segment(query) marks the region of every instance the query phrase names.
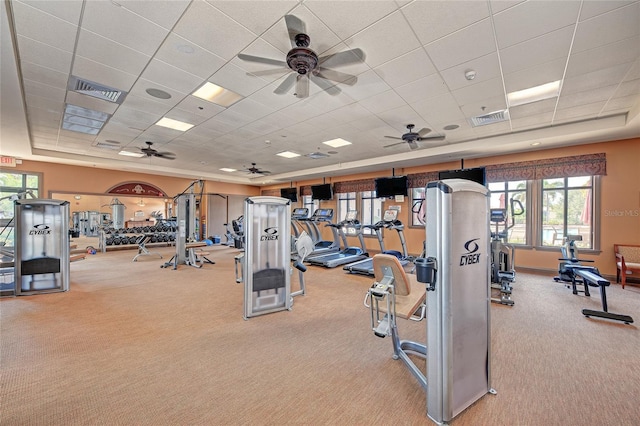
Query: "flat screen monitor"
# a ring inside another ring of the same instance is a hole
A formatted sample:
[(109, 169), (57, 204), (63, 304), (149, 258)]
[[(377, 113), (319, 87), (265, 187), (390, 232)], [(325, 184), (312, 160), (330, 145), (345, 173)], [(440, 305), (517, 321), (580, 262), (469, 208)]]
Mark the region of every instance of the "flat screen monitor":
[(482, 185), (486, 185), (486, 176), (484, 167), (478, 167), (480, 168), (461, 169), (457, 170), (439, 171), (439, 180), (448, 179), (454, 179), (454, 178), (470, 180), (481, 184)]
[(297, 188), (293, 187), (289, 187), (291, 188), (281, 188), (280, 191), (280, 197), (288, 199), (293, 202), (297, 202), (298, 201), (297, 194)]
[(311, 185), (312, 199), (315, 200), (332, 200), (333, 194), (331, 184), (322, 184), (318, 185)]
[(375, 188), (377, 197), (383, 198), (389, 197), (393, 197), (397, 195), (401, 195), (408, 196), (408, 181), (407, 176), (399, 176), (395, 177), (389, 177), (379, 178), (375, 180)]

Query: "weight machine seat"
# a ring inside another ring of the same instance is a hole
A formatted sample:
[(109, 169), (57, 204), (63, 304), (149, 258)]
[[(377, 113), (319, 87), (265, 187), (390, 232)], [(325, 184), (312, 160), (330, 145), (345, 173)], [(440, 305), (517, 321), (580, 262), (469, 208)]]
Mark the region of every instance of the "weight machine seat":
[[(417, 281), (417, 276), (405, 272), (398, 258), (392, 255), (384, 254), (376, 254), (373, 258), (373, 265), (375, 278), (377, 282), (381, 282), (385, 277), (392, 276), (395, 296), (396, 316), (406, 319), (410, 319), (412, 315), (418, 311), (421, 306), (426, 302), (426, 289), (424, 284)], [(380, 310), (385, 312), (383, 304), (380, 304)]]

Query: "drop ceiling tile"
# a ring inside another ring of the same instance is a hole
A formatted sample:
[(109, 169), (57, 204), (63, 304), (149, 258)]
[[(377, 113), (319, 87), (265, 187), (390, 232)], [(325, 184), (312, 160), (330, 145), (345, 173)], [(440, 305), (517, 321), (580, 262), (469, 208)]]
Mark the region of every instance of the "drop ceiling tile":
[(448, 92), (448, 89), (444, 81), (439, 74), (432, 74), (432, 75), (425, 77), (395, 89), (398, 94), (408, 103), (416, 102), (422, 99), (433, 97)]
[(213, 74), (213, 75), (207, 80), (227, 89), (235, 92), (243, 96), (247, 96), (261, 89), (265, 86), (265, 81), (253, 76), (246, 75), (245, 71), (232, 63), (227, 63)]
[(255, 37), (253, 33), (206, 2), (193, 2), (175, 27), (173, 32), (228, 61), (253, 41)]
[[(463, 64), (441, 71), (441, 75), (449, 90), (455, 90), (495, 78), (501, 77), (498, 55), (496, 53), (492, 53)], [(467, 80), (465, 73), (470, 70), (476, 73), (474, 80)]]
[(171, 108), (171, 106), (161, 102), (156, 102), (149, 96), (143, 97), (130, 93), (126, 97), (124, 102), (122, 105), (128, 108), (130, 108), (143, 111), (147, 111), (155, 114), (162, 115), (166, 114)]
[(638, 95), (629, 95), (622, 97), (614, 97), (609, 99), (602, 111), (602, 112), (607, 113), (614, 111), (618, 111), (622, 109), (628, 111), (637, 104), (638, 100)]
[(575, 93), (564, 95), (566, 94), (562, 93), (558, 102), (558, 109), (563, 109), (576, 107), (581, 105), (590, 104), (607, 101), (614, 93), (618, 85), (612, 85)]
[(159, 114), (155, 114), (126, 107), (127, 106), (121, 105), (113, 116), (111, 120), (121, 124), (122, 125), (126, 125), (138, 129), (144, 130), (158, 121), (163, 116)]
[[(635, 79), (637, 80), (632, 80), (623, 82), (618, 86), (613, 96), (614, 97), (622, 97), (628, 95), (636, 95), (636, 96), (640, 95), (640, 79)], [(640, 101), (640, 97), (638, 100)]]
[(464, 118), (464, 117), (458, 104), (454, 97), (449, 92), (441, 95), (415, 102), (411, 105), (418, 114), (430, 123), (454, 123)]
[(374, 69), (377, 75), (381, 77), (390, 87), (395, 88), (432, 74), (436, 72), (435, 67), (426, 53), (424, 49), (420, 47), (406, 54), (391, 60), (381, 65)]
[(505, 95), (501, 80), (499, 77), (494, 79), (490, 80), (459, 89), (451, 92), (459, 105), (464, 105), (470, 103), (481, 101), (485, 99), (489, 99)]
[(486, 2), (472, 1), (415, 1), (403, 8), (403, 13), (408, 21), (415, 30), (421, 44), (428, 44), (436, 40), (456, 32), (461, 29), (481, 21), (489, 16), (489, 11)]
[(587, 73), (619, 64), (626, 63), (637, 60), (640, 55), (640, 35), (632, 38), (587, 50), (575, 54), (571, 54), (567, 68), (566, 77)]
[(211, 102), (209, 102), (194, 96), (186, 96), (181, 102), (176, 105), (176, 107), (181, 109), (206, 118), (210, 118), (225, 110), (225, 108)]
[(420, 44), (415, 35), (406, 23), (406, 22), (401, 12), (394, 12), (369, 27), (358, 33), (346, 41), (350, 48), (360, 48), (366, 53), (366, 63), (372, 68), (379, 66), (399, 56), (412, 51), (419, 47)]
[(605, 101), (587, 104), (569, 108), (557, 110), (554, 119), (554, 124), (559, 124), (588, 119), (597, 118), (599, 113), (605, 105)]
[(640, 77), (640, 60), (638, 60), (634, 62), (633, 63), (628, 71), (627, 75), (625, 76), (623, 80), (626, 81), (630, 80), (639, 79)]
[(280, 20), (286, 14), (300, 2), (291, 0), (268, 1), (260, 3), (260, 13), (256, 13), (256, 6), (255, 2), (249, 1), (211, 1), (207, 0), (211, 5), (236, 21), (242, 23), (242, 25), (253, 33), (259, 35), (263, 33), (276, 22)]
[[(173, 107), (180, 102), (187, 96), (190, 94), (186, 93), (183, 93), (171, 88), (157, 84), (157, 83), (147, 80), (143, 78), (139, 78), (129, 92), (129, 95), (137, 96), (143, 99), (147, 99), (151, 101), (158, 102), (168, 106), (169, 108)], [(168, 99), (162, 99), (153, 97), (146, 92), (147, 89), (158, 89), (166, 92), (172, 96)]]
[(444, 70), (452, 67), (492, 53), (496, 51), (496, 46), (490, 19), (486, 19), (477, 23), (464, 28), (459, 31), (440, 39), (425, 46), (427, 52), (438, 70)]
[(207, 118), (196, 114), (190, 111), (185, 110), (178, 108), (173, 108), (163, 116), (169, 118), (176, 120), (192, 124), (196, 126), (207, 120)]
[(507, 93), (533, 87), (555, 81), (562, 80), (565, 68), (566, 59), (559, 59), (548, 63), (539, 64), (532, 67), (504, 75), (505, 86)]
[(136, 75), (140, 74), (145, 67), (150, 62), (151, 57), (134, 50), (128, 47), (83, 29), (80, 31), (76, 54), (87, 59), (118, 69), (127, 73)]
[(552, 114), (556, 107), (557, 98), (552, 98), (544, 100), (527, 104), (517, 106), (509, 108), (509, 111), (511, 119), (519, 119), (524, 118), (528, 116), (534, 116), (543, 114), (551, 112)]
[(21, 67), (23, 78), (27, 80), (31, 80), (60, 89), (66, 89), (68, 80), (68, 73), (58, 71), (35, 64), (27, 62), (22, 62)]
[(527, 1), (493, 15), (498, 46), (504, 48), (576, 23), (581, 2), (575, 1), (566, 1), (554, 3), (554, 7), (549, 7), (546, 1)]
[(583, 2), (580, 15), (580, 21), (584, 21), (590, 18), (630, 4), (638, 0), (625, 1), (621, 1), (609, 0), (607, 1), (593, 1)]
[(473, 128), (473, 132), (476, 136), (481, 138), (499, 135), (510, 133), (512, 131), (510, 122), (508, 121), (493, 124), (475, 127)]
[(304, 4), (329, 27), (342, 39), (347, 39), (398, 9), (395, 2), (390, 0), (384, 0), (382, 1), (368, 2), (365, 8), (359, 1), (325, 1), (309, 2)]
[(497, 97), (489, 98), (463, 104), (460, 108), (463, 114), (468, 118), (488, 114), (493, 112), (505, 110), (507, 106), (504, 96), (499, 96)]
[(565, 59), (569, 53), (573, 36), (574, 25), (563, 28), (523, 42), (501, 50), (500, 55), (503, 71), (506, 74), (529, 68), (538, 64), (551, 62), (558, 59)]
[(565, 79), (562, 85), (562, 94), (568, 94), (588, 90), (620, 83), (623, 79), (632, 64), (620, 64), (609, 68), (605, 68), (589, 73), (572, 76)]
[(397, 136), (400, 137), (402, 133), (406, 133), (406, 125), (410, 123), (415, 124), (417, 128), (428, 127), (421, 117), (409, 106), (407, 105), (395, 109), (376, 114), (385, 122), (399, 132), (402, 132)]
[(64, 73), (68, 73), (71, 67), (72, 55), (70, 52), (58, 49), (53, 46), (36, 41), (22, 36), (18, 36), (18, 40), (20, 59), (23, 62), (28, 62)]
[[(267, 105), (262, 104), (251, 99), (246, 98), (239, 101), (229, 108), (235, 113), (246, 117), (247, 122), (254, 121), (262, 118), (268, 115), (275, 110)], [(224, 114), (224, 111), (220, 113), (220, 114)]]
[(185, 70), (204, 79), (208, 78), (225, 64), (225, 60), (220, 57), (185, 39), (175, 34), (171, 33), (164, 42), (154, 57), (173, 66)]
[[(153, 55), (168, 33), (168, 30), (123, 7), (120, 7), (113, 2), (107, 1), (91, 1), (85, 3), (82, 25), (84, 29), (95, 33), (147, 55)], [(146, 7), (153, 7), (151, 2)], [(110, 19), (103, 19), (106, 15)]]
[(111, 88), (128, 92), (136, 81), (138, 76), (134, 74), (130, 74), (125, 72), (76, 55), (74, 62), (72, 72), (73, 75)]
[(56, 100), (64, 102), (66, 94), (66, 90), (61, 88), (52, 87), (32, 80), (24, 80), (24, 86), (25, 94), (28, 95), (40, 96), (44, 98)]
[(203, 84), (203, 79), (190, 73), (186, 72), (181, 69), (166, 63), (157, 59), (153, 59), (149, 64), (141, 75), (141, 77), (153, 83), (170, 88), (182, 93), (191, 93)]
[(55, 48), (69, 52), (73, 52), (76, 38), (77, 26), (64, 20), (54, 17), (47, 13), (21, 2), (13, 1), (12, 6), (17, 34), (40, 42), (54, 46)]
[(357, 102), (375, 95), (386, 91), (390, 89), (389, 85), (384, 82), (372, 69), (358, 76), (358, 80), (356, 84), (352, 86), (342, 86), (341, 90), (351, 98)]
[(602, 46), (622, 40), (638, 36), (640, 33), (640, 1), (579, 23), (576, 33), (572, 51), (576, 53)]
[(116, 2), (123, 7), (166, 29), (171, 29), (187, 7), (191, 1), (189, 0), (155, 0), (151, 1), (129, 0), (119, 0)]

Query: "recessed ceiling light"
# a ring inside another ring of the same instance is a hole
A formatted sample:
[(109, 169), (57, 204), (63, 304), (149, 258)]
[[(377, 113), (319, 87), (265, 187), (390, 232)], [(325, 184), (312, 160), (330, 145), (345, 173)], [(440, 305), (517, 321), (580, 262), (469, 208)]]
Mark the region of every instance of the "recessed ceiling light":
[(284, 151), (282, 152), (276, 154), (276, 155), (287, 158), (294, 158), (299, 156), (301, 155), (294, 152), (288, 151)]
[(561, 80), (556, 81), (518, 91), (507, 93), (509, 107), (511, 107), (531, 103), (550, 98), (557, 97), (559, 94)]
[(146, 154), (133, 152), (127, 151), (120, 151), (118, 154), (120, 155), (132, 157), (140, 158), (144, 156)]
[(230, 106), (242, 98), (242, 96), (232, 91), (216, 85), (210, 82), (207, 82), (195, 91), (192, 95), (224, 107)]
[(335, 148), (346, 146), (352, 144), (352, 143), (343, 139), (339, 138), (338, 138), (336, 139), (335, 139), (323, 142), (323, 143), (332, 147)]
[(530, 144), (532, 145), (530, 146), (537, 146), (541, 144), (540, 142), (535, 142)]
[(237, 171), (237, 169), (229, 168), (220, 168), (219, 170), (226, 172), (233, 172)]
[(148, 88), (145, 92), (151, 96), (161, 99), (169, 99), (173, 96), (167, 92), (159, 89), (152, 88)]
[(154, 124), (156, 125), (173, 129), (175, 130), (184, 131), (191, 129), (195, 125), (188, 123), (164, 117)]

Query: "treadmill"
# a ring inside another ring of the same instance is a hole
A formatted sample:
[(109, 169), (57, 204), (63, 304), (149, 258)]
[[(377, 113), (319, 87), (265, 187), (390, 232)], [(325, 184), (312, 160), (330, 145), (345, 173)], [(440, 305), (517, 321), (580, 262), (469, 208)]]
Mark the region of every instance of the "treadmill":
[[(372, 225), (363, 225), (374, 230), (378, 239), (382, 253), (396, 256), (399, 260), (402, 266), (404, 266), (409, 263), (409, 258), (406, 246), (406, 241), (403, 230), (404, 226), (397, 218), (398, 214), (398, 210), (386, 210), (382, 220)], [(373, 258), (367, 258), (347, 265), (342, 268), (352, 274), (374, 275)], [(390, 250), (385, 249), (382, 233), (383, 228), (397, 231), (401, 243), (402, 251)]]
[[(321, 209), (316, 209), (310, 218), (306, 219), (308, 226), (309, 224), (310, 235), (314, 243), (314, 250), (305, 258), (308, 260), (316, 256), (332, 253), (337, 253), (340, 249), (340, 239), (338, 231), (332, 223), (333, 215), (333, 208), (323, 208)], [(319, 229), (319, 224), (323, 223), (331, 229), (333, 240), (322, 240), (321, 233)]]
[(296, 238), (300, 236), (302, 230), (303, 232), (304, 230), (301, 222), (304, 222), (308, 234), (313, 240), (313, 236), (311, 228), (308, 224), (308, 208), (294, 208), (291, 214), (291, 218), (292, 230)]
[(361, 226), (357, 218), (357, 211), (352, 210), (347, 212), (345, 219), (339, 223), (327, 225), (338, 230), (346, 243), (346, 237), (343, 228), (347, 227), (355, 229), (361, 245), (361, 247), (350, 247), (345, 244), (345, 248), (339, 252), (316, 256), (306, 259), (307, 262), (313, 265), (323, 266), (328, 268), (332, 268), (364, 259), (368, 257), (366, 250), (364, 241), (361, 230)]

